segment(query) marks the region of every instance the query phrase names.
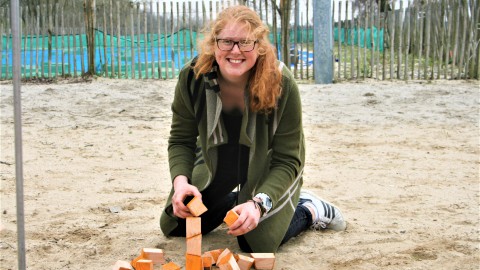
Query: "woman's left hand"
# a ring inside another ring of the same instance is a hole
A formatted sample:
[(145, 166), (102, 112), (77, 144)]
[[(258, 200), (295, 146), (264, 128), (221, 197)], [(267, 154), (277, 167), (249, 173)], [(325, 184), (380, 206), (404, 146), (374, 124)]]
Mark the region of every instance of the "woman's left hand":
[(229, 228), (228, 234), (235, 236), (243, 235), (255, 229), (258, 225), (261, 213), (260, 214), (260, 210), (253, 201), (249, 201), (242, 204), (235, 206), (232, 210), (236, 212), (240, 216)]

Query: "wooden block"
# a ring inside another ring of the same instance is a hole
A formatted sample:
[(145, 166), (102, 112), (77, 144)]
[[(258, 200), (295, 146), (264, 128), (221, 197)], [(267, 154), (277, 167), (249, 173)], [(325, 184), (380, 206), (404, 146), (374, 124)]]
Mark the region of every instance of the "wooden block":
[(118, 260), (114, 265), (112, 269), (115, 270), (133, 270), (133, 268), (130, 263), (126, 261)]
[(275, 261), (275, 257), (273, 253), (250, 253), (251, 257), (254, 258), (254, 265), (255, 269), (268, 270), (270, 270), (274, 268)]
[(229, 211), (228, 211), (224, 219), (224, 222), (229, 226), (230, 226), (237, 220), (239, 216), (238, 215), (235, 211), (231, 210)]
[(224, 249), (222, 253), (221, 253), (216, 261), (216, 265), (219, 266), (225, 264), (227, 264), (231, 257), (233, 257), (233, 255), (231, 251), (227, 248), (225, 249)]
[(199, 217), (187, 217), (186, 220), (186, 237), (187, 239), (197, 235), (200, 235), (201, 233), (201, 218)]
[(192, 215), (197, 217), (199, 216), (208, 210), (204, 204), (201, 201), (200, 197), (196, 196), (198, 197), (194, 197), (187, 205)]
[(247, 270), (251, 269), (252, 266), (254, 262), (254, 259), (251, 257), (246, 256), (244, 255), (238, 254), (237, 264), (239, 265), (240, 270)]
[(162, 270), (181, 270), (181, 267), (176, 264), (172, 262), (169, 262), (169, 263), (162, 265)]
[(153, 262), (154, 261), (145, 259), (141, 259), (137, 261), (136, 262), (135, 266), (135, 270), (153, 270)]
[(202, 270), (203, 266), (202, 260), (201, 256), (194, 255), (190, 254), (186, 254), (186, 270)]
[(190, 238), (186, 239), (186, 249), (187, 249), (186, 253), (188, 254), (200, 256), (202, 255), (201, 250), (202, 236), (201, 234)]
[(145, 259), (153, 260), (151, 261), (155, 264), (165, 264), (164, 253), (162, 249), (152, 248), (143, 248), (141, 252), (141, 256)]
[(136, 265), (137, 261), (142, 260), (140, 259), (144, 259), (143, 258), (141, 255), (137, 257), (130, 262), (132, 263), (130, 263), (133, 268), (136, 268)]
[(217, 261), (219, 256), (223, 251), (223, 249), (218, 249), (214, 250), (211, 250), (204, 253), (205, 254), (210, 254), (208, 255), (212, 256), (213, 260), (213, 264), (216, 264)]
[(220, 264), (218, 267), (221, 269), (219, 270), (240, 270), (239, 266), (236, 261), (233, 255), (231, 256), (230, 256), (228, 261), (224, 264)]
[(207, 257), (209, 257), (212, 264), (212, 265), (215, 264), (215, 260), (212, 254), (208, 251), (206, 253), (205, 251), (202, 255), (202, 260)]
[(213, 257), (210, 256), (212, 255), (203, 256), (202, 254), (202, 258), (203, 270), (211, 270), (212, 268), (213, 261)]

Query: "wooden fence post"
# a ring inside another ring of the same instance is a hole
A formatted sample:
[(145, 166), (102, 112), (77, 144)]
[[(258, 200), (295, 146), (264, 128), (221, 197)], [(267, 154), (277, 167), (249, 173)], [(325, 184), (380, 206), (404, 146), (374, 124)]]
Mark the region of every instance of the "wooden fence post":
[[(4, 25), (3, 21), (4, 20), (0, 21), (0, 80), (4, 79), (3, 78), (3, 45), (4, 29)], [(4, 14), (4, 12), (3, 8), (0, 7), (0, 14)], [(8, 64), (7, 62), (6, 68), (8, 69)]]
[[(116, 4), (117, 16), (117, 28), (116, 26), (117, 32), (116, 31), (117, 40), (117, 78), (121, 78), (121, 38), (120, 19), (120, 9), (119, 2), (117, 1), (114, 3)], [(112, 2), (109, 3), (112, 5)], [(125, 47), (125, 51), (126, 53), (126, 49)], [(124, 72), (127, 73), (127, 71)]]
[(161, 46), (160, 42), (161, 38), (161, 29), (160, 10), (160, 4), (158, 1), (156, 4), (156, 9), (157, 17), (156, 15), (157, 23), (157, 59), (158, 65), (157, 63), (158, 77), (159, 79), (163, 78), (162, 74), (161, 61)]
[(103, 58), (104, 56), (104, 62), (102, 66), (102, 71), (104, 75), (104, 77), (109, 77), (108, 59), (107, 54), (108, 54), (107, 47), (107, 29), (106, 10), (105, 0), (103, 0), (102, 4), (103, 14), (102, 34), (103, 38), (103, 49), (104, 53)]

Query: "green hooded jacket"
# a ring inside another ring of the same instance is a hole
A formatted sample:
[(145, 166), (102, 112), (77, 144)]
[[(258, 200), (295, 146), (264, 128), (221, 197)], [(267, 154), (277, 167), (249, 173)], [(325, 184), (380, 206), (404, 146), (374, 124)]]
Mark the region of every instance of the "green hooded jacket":
[[(259, 193), (265, 193), (271, 198), (273, 206), (269, 213), (261, 218), (258, 227), (244, 235), (253, 252), (276, 252), (287, 230), (299, 200), (300, 189), (303, 183), (302, 174), (305, 161), (305, 146), (302, 122), (302, 112), (301, 101), (297, 85), (291, 73), (281, 61), (277, 63), (282, 72), (282, 93), (274, 110), (268, 114), (251, 112), (246, 103), (240, 134), (239, 143), (249, 147), (249, 166), (247, 179), (238, 196), (239, 203), (246, 202)], [(201, 191), (207, 188), (214, 177), (216, 171), (218, 146), (227, 143), (228, 139), (221, 115), (222, 108), (217, 81), (218, 72), (215, 64), (211, 71), (195, 80), (192, 62), (184, 67), (180, 73), (172, 105), (172, 121), (168, 149), (170, 173), (172, 181), (178, 175), (184, 175)], [(168, 235), (177, 225), (178, 218), (174, 216), (171, 202), (173, 187), (159, 222), (164, 235)], [(248, 90), (244, 99), (248, 102)]]

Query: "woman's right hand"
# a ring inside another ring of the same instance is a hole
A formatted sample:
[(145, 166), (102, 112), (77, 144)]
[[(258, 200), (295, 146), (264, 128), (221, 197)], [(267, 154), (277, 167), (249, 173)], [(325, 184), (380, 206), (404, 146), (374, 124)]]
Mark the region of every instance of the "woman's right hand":
[(173, 211), (174, 215), (180, 218), (184, 218), (188, 217), (193, 216), (188, 209), (184, 203), (184, 200), (189, 196), (199, 196), (201, 199), (201, 194), (198, 189), (194, 186), (188, 183), (188, 177), (181, 175), (175, 177), (173, 183), (174, 193), (172, 197), (172, 201)]

